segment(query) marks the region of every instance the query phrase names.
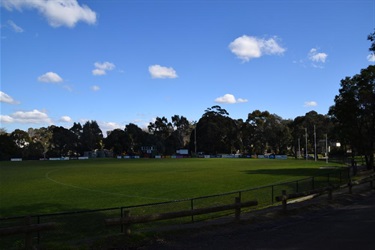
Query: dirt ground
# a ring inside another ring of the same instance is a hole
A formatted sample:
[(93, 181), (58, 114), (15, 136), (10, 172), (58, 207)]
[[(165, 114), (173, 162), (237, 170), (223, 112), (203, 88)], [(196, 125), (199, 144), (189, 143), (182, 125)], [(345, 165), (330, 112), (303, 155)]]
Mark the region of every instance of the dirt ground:
[(306, 201), (289, 204), (287, 213), (283, 213), (281, 207), (273, 207), (244, 215), (239, 222), (234, 222), (233, 217), (167, 228), (157, 233), (157, 235), (139, 244), (113, 247), (109, 249), (148, 249), (157, 250), (180, 249), (248, 249), (264, 250), (269, 249), (317, 249), (321, 250), (328, 249), (359, 249), (364, 250), (375, 249), (375, 190), (370, 188), (369, 183), (353, 188), (353, 194), (348, 194), (348, 189), (344, 189), (333, 194), (333, 200), (329, 200), (327, 194)]

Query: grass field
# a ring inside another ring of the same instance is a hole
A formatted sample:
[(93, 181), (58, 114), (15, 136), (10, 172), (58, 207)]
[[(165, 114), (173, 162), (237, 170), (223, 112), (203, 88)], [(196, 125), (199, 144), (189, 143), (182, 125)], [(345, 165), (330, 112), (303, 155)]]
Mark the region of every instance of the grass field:
[[(319, 162), (299, 160), (242, 159), (134, 159), (128, 160), (107, 159), (103, 160), (69, 161), (35, 161), (13, 162), (0, 162), (0, 217), (47, 213), (135, 205), (196, 197), (246, 189), (300, 179), (321, 174), (328, 170), (318, 169), (322, 166), (326, 166), (326, 162)], [(337, 164), (329, 164), (329, 166), (337, 166)]]

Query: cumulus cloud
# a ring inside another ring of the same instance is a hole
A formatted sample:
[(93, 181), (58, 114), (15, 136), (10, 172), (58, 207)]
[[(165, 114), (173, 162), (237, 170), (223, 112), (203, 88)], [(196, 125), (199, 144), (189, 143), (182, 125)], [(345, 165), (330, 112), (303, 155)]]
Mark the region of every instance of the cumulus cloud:
[(171, 67), (166, 67), (158, 65), (152, 65), (150, 66), (149, 67), (149, 73), (150, 73), (152, 78), (176, 78), (178, 77), (176, 71)]
[(67, 123), (72, 122), (72, 119), (68, 116), (63, 116), (58, 120), (61, 122)]
[(375, 62), (375, 54), (370, 54), (367, 56), (367, 60), (370, 62)]
[(52, 124), (52, 121), (45, 112), (43, 112), (35, 109), (31, 111), (18, 111), (10, 115), (2, 115), (0, 118), (1, 122), (6, 123), (23, 123), (38, 124), (43, 123)]
[(94, 91), (99, 91), (100, 89), (100, 87), (96, 85), (95, 85), (91, 87), (91, 90)]
[(77, 22), (81, 21), (90, 24), (96, 24), (96, 13), (90, 9), (87, 5), (81, 5), (75, 0), (12, 0), (2, 0), (1, 5), (10, 11), (15, 10), (22, 11), (26, 9), (34, 9), (38, 10), (40, 14), (44, 16), (52, 27), (66, 26), (71, 28), (75, 26)]
[(103, 135), (108, 135), (106, 134), (110, 131), (113, 131), (115, 129), (121, 128), (121, 125), (117, 123), (113, 122), (99, 122), (99, 124), (98, 124), (101, 129), (103, 133)]
[(325, 63), (326, 59), (329, 56), (325, 53), (317, 52), (319, 51), (315, 48), (312, 48), (308, 54), (309, 61), (310, 59), (312, 62)]
[(280, 55), (284, 53), (286, 49), (282, 47), (277, 43), (276, 38), (264, 39), (251, 36), (244, 35), (237, 38), (229, 44), (229, 49), (240, 59), (246, 62), (254, 58), (260, 58), (263, 54), (272, 55)]
[(104, 75), (109, 71), (113, 70), (115, 67), (116, 66), (112, 63), (108, 62), (99, 63), (101, 62), (97, 62), (94, 64), (95, 68), (92, 72), (93, 75)]
[(55, 83), (62, 82), (63, 80), (59, 75), (53, 72), (48, 72), (38, 77), (38, 81), (40, 82), (51, 83)]
[(19, 26), (15, 24), (12, 20), (8, 20), (7, 22), (9, 26), (13, 31), (17, 33), (21, 33), (25, 31)]
[(316, 101), (308, 101), (304, 103), (304, 107), (314, 107), (318, 105)]
[(249, 101), (246, 99), (240, 98), (236, 99), (234, 95), (230, 94), (224, 94), (226, 95), (216, 98), (215, 101), (217, 103), (227, 104), (244, 103)]
[(12, 97), (5, 93), (1, 91), (0, 92), (0, 102), (11, 104), (18, 104), (20, 103), (12, 98)]

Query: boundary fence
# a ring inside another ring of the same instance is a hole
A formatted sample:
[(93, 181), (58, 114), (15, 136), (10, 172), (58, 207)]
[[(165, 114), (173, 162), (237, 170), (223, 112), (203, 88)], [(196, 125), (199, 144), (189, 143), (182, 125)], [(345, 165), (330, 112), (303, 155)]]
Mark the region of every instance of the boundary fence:
[[(337, 186), (350, 183), (350, 168), (344, 167), (332, 171), (323, 175), (316, 176), (265, 186), (219, 194), (179, 200), (130, 206), (126, 206), (102, 209), (57, 213), (45, 214), (0, 218), (0, 249), (19, 249), (25, 246), (25, 235), (20, 234), (16, 235), (1, 235), (1, 231), (11, 227), (18, 227), (25, 224), (25, 218), (27, 217), (27, 224), (37, 225), (54, 224), (53, 230), (28, 232), (28, 241), (32, 238), (34, 244), (46, 246), (67, 245), (78, 245), (83, 242), (89, 242), (108, 236), (126, 232), (127, 227), (122, 224), (117, 226), (106, 227), (105, 221), (115, 217), (123, 219), (127, 217), (130, 212), (134, 216), (146, 216), (151, 214), (172, 213), (183, 211), (203, 209), (209, 207), (222, 206), (233, 204), (233, 200), (238, 199), (245, 203), (256, 200), (258, 205), (255, 207), (242, 208), (242, 212), (249, 212), (253, 210), (275, 205), (281, 205), (280, 201), (275, 200), (284, 191), (288, 193), (300, 193), (331, 186)], [(234, 212), (226, 210), (204, 214), (197, 214), (193, 212), (189, 216), (167, 220), (151, 222), (147, 223), (147, 229), (150, 230), (164, 225), (193, 223), (197, 221), (207, 220), (223, 216), (234, 215)], [(145, 226), (139, 225), (134, 225), (133, 229), (140, 230)]]

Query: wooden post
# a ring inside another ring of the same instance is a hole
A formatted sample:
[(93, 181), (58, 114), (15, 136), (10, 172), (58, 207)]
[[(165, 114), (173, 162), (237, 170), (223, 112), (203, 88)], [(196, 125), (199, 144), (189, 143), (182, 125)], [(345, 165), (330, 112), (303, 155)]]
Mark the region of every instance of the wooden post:
[[(32, 249), (32, 238), (33, 232), (31, 231), (27, 231), (25, 234), (25, 249), (30, 250), (28, 249)], [(28, 216), (26, 217), (25, 218), (25, 226), (27, 227), (31, 225), (31, 218), (32, 217)]]
[(328, 200), (331, 201), (332, 201), (333, 197), (332, 193), (333, 195), (333, 187), (331, 186), (329, 186), (328, 191)]
[(240, 221), (241, 209), (241, 198), (239, 197), (235, 197), (235, 202), (236, 206), (235, 211), (235, 221), (238, 222)]
[[(131, 233), (130, 224), (126, 224), (124, 230), (125, 235), (130, 235)], [(125, 212), (124, 210), (124, 214), (123, 218), (125, 219), (128, 219), (130, 216), (130, 212), (131, 211), (127, 210)]]
[(284, 214), (287, 210), (287, 199), (286, 190), (282, 190), (282, 207)]

